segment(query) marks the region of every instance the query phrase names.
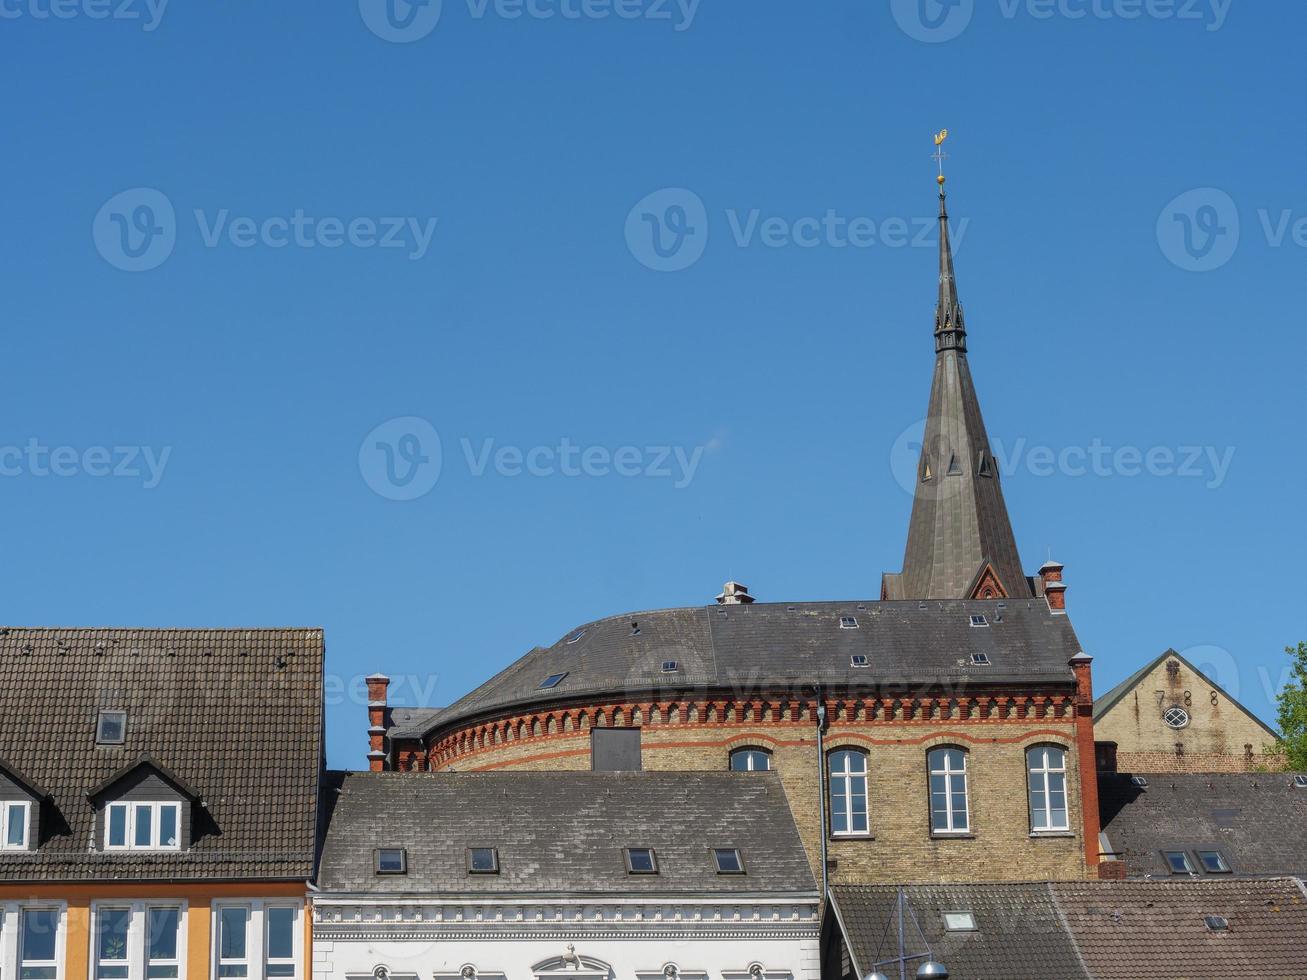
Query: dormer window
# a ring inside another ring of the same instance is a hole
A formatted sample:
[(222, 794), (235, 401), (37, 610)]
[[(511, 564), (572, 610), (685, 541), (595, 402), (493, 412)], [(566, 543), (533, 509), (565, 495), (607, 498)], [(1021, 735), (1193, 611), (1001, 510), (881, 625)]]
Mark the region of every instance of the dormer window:
[(5, 850), (28, 850), (31, 803), (24, 801), (18, 802), (5, 802), (0, 816), (0, 845)]
[(106, 806), (105, 827), (105, 850), (171, 850), (180, 848), (181, 804), (177, 802), (114, 802)]
[(125, 741), (127, 713), (121, 710), (101, 710), (98, 715), (96, 733), (96, 745), (122, 745)]

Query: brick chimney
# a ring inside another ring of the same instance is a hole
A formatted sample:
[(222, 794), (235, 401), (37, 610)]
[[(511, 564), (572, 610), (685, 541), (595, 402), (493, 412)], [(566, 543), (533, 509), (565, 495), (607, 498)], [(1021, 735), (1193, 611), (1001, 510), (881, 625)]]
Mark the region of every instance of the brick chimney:
[(1040, 567), (1039, 574), (1043, 593), (1050, 609), (1055, 613), (1066, 613), (1065, 594), (1066, 586), (1063, 580), (1063, 565), (1050, 559)]
[(386, 754), (384, 746), (388, 720), (387, 716), (388, 688), (390, 680), (386, 675), (377, 673), (369, 676), (365, 679), (367, 685), (369, 726), (368, 730), (370, 750), (368, 754), (370, 772), (382, 772), (385, 767)]
[(1099, 862), (1099, 836), (1101, 829), (1098, 796), (1096, 747), (1094, 738), (1093, 711), (1094, 705), (1091, 668), (1092, 658), (1082, 653), (1069, 661), (1075, 680), (1075, 723), (1077, 758), (1080, 781), (1080, 797), (1084, 834), (1086, 864), (1092, 873)]
[(734, 581), (729, 581), (724, 584), (722, 593), (716, 597), (716, 602), (721, 605), (738, 604), (750, 604), (756, 600), (749, 594), (747, 586)]

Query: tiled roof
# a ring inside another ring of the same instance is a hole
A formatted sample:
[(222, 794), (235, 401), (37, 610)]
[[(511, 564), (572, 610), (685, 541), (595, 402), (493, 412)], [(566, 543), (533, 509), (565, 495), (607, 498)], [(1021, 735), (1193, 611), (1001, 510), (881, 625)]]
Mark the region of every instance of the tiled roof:
[[(955, 980), (1086, 980), (1090, 977), (1059, 914), (1050, 887), (1043, 883), (1002, 884), (912, 885), (905, 888), (910, 913), (905, 915), (905, 943), (908, 954), (929, 951), (947, 967)], [(873, 972), (875, 963), (898, 956), (896, 903), (898, 891), (894, 886), (837, 885), (832, 889), (835, 910), (851, 948), (860, 976)], [(975, 916), (976, 932), (947, 932), (944, 926), (944, 912), (970, 912)], [(886, 975), (897, 976), (897, 968), (880, 967)], [(914, 976), (919, 961), (913, 961), (909, 976)], [(916, 926), (925, 940), (924, 947)]]
[[(298, 879), (312, 876), (318, 782), (321, 764), (323, 637), (321, 629), (115, 629), (0, 628), (0, 757), (51, 794), (42, 817), (43, 837), (34, 853), (0, 851), (0, 881), (223, 878)], [(182, 853), (101, 852), (90, 849), (95, 815), (86, 793), (145, 755), (199, 795), (203, 803), (193, 847)], [(124, 745), (96, 746), (96, 718), (101, 709), (128, 711)]]
[(1227, 774), (1142, 774), (1148, 785), (1142, 788), (1132, 784), (1132, 774), (1100, 773), (1099, 794), (1103, 831), (1110, 849), (1126, 862), (1128, 875), (1170, 876), (1170, 870), (1161, 852), (1165, 850), (1219, 849), (1235, 875), (1307, 875), (1307, 788), (1296, 788), (1292, 773)]
[[(1005, 601), (871, 601), (775, 603), (667, 609), (609, 617), (575, 629), (548, 648), (537, 648), (443, 711), (428, 724), (427, 733), (482, 712), (606, 693), (621, 696), (647, 691), (758, 690), (772, 685), (791, 689), (820, 682), (833, 690), (855, 690), (895, 683), (947, 683), (954, 690), (971, 685), (1022, 683), (1071, 686), (1074, 676), (1067, 662), (1082, 652), (1067, 616), (1052, 614), (1042, 598)], [(567, 675), (557, 687), (540, 692), (540, 681), (559, 672)], [(993, 666), (975, 667), (968, 661), (970, 652), (986, 652)], [(971, 614), (986, 615), (989, 627), (971, 627)], [(866, 655), (868, 668), (851, 667), (853, 654)], [(855, 617), (858, 628), (840, 629), (841, 616)], [(662, 673), (663, 662), (676, 661), (677, 673)]]
[[(627, 895), (805, 893), (816, 901), (817, 888), (778, 776), (774, 773), (689, 772), (519, 772), (503, 773), (329, 773), (323, 800), (326, 833), (317, 885), (325, 892), (497, 895), (562, 894)], [(406, 848), (408, 874), (379, 876), (375, 872), (373, 851), (380, 846)], [(660, 869), (657, 875), (630, 875), (626, 869), (623, 847), (654, 847)], [(466, 854), (470, 847), (498, 847), (501, 872), (496, 875), (469, 875)], [(709, 847), (739, 847), (747, 869), (744, 875), (717, 875)]]
[[(1299, 980), (1307, 977), (1307, 895), (1293, 878), (1250, 881), (1105, 882), (1059, 883), (1051, 886), (1092, 976), (1100, 980), (1225, 980), (1232, 978)], [(1205, 923), (1206, 916), (1220, 916), (1228, 920), (1228, 931), (1214, 932)]]

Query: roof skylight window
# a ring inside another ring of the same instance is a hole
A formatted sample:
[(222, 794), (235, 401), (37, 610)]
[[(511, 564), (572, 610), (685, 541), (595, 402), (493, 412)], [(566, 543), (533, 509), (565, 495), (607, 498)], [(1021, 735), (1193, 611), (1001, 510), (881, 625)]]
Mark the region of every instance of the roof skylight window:
[(582, 639), (586, 635), (587, 629), (581, 629), (566, 639), (566, 643), (570, 645), (575, 643)]
[(468, 872), (472, 874), (498, 874), (500, 869), (499, 865), (497, 849), (492, 847), (472, 847), (467, 851)]
[(943, 917), (945, 930), (949, 932), (957, 932), (976, 931), (977, 927), (974, 914), (966, 911), (945, 911)]
[(985, 615), (975, 614), (969, 617), (970, 627), (988, 627), (989, 623)]
[(96, 734), (96, 745), (122, 745), (125, 741), (125, 729), (127, 717), (126, 711), (118, 710), (102, 710), (98, 712)]
[(1215, 932), (1221, 932), (1228, 931), (1229, 927), (1229, 922), (1225, 917), (1213, 915), (1203, 917), (1205, 924), (1210, 931)]
[(1184, 851), (1164, 851), (1163, 853), (1170, 869), (1173, 874), (1194, 874), (1195, 870), (1192, 863), (1189, 858), (1188, 854)]
[(679, 663), (675, 660), (662, 661), (661, 672), (664, 673), (677, 673), (679, 670)]
[(856, 654), (851, 656), (850, 665), (855, 668), (864, 668), (869, 666), (869, 659), (867, 655), (861, 654)]
[(1197, 855), (1206, 872), (1214, 874), (1230, 873), (1230, 868), (1220, 851), (1214, 850), (1198, 850)]
[(406, 874), (406, 851), (402, 848), (394, 848), (382, 847), (375, 852), (375, 872), (380, 875), (399, 875)]
[(538, 686), (537, 690), (546, 690), (556, 688), (566, 677), (568, 673), (564, 672), (550, 675), (543, 680)]
[(713, 848), (713, 854), (715, 867), (718, 874), (744, 874), (745, 871), (740, 851), (734, 848)]
[(1131, 782), (1135, 787), (1142, 788), (1146, 788), (1148, 785), (1147, 777), (1136, 775), (1131, 777)]
[(855, 629), (860, 628), (856, 617), (850, 616), (841, 616), (839, 620), (839, 627), (842, 629)]
[(991, 661), (987, 653), (979, 652), (973, 652), (970, 657), (971, 665), (976, 666), (991, 666)]
[(656, 854), (652, 848), (640, 847), (623, 849), (628, 873), (635, 875), (644, 874), (649, 875), (658, 873)]
[(1307, 775), (1298, 774), (1294, 776), (1294, 788), (1307, 789)]

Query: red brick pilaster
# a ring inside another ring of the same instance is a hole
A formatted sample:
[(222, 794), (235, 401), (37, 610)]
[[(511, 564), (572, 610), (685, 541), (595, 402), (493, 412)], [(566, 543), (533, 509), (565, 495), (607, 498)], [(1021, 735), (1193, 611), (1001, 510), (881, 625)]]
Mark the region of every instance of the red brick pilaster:
[(1092, 657), (1081, 655), (1071, 659), (1070, 663), (1076, 679), (1075, 726), (1080, 784), (1080, 795), (1086, 863), (1092, 874), (1099, 863), (1099, 849), (1100, 817), (1097, 787), (1096, 760), (1093, 726), (1093, 696), (1091, 670)]

